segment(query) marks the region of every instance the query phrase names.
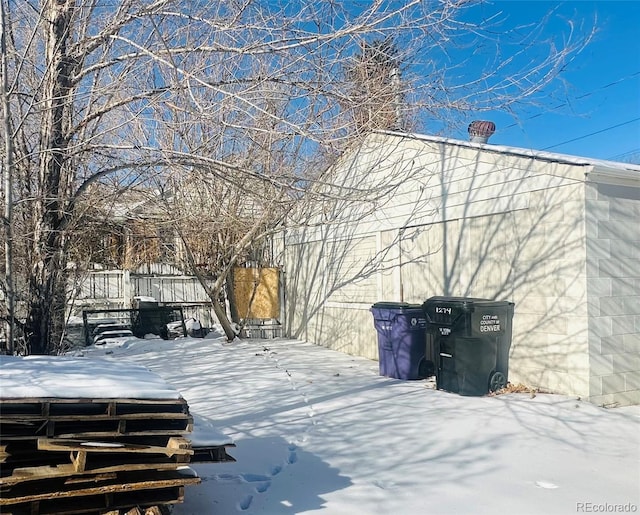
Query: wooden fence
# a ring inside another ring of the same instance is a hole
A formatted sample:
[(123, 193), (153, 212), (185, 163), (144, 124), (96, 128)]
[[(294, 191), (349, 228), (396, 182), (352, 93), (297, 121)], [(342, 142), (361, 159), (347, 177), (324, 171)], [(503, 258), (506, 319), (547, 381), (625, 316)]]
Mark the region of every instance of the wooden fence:
[[(185, 318), (197, 318), (205, 327), (211, 327), (217, 320), (210, 306), (210, 300), (205, 290), (195, 276), (145, 274), (135, 273), (124, 270), (90, 272), (76, 288), (72, 311), (79, 316), (83, 309), (119, 309), (132, 307), (132, 301), (136, 296), (151, 297), (165, 305), (181, 305)], [(255, 269), (251, 268), (237, 268), (234, 274), (234, 289), (242, 318), (251, 319), (250, 325), (256, 324), (255, 319), (280, 319), (280, 302), (279, 271), (274, 268)]]
[(210, 326), (217, 322), (210, 305), (210, 300), (204, 289), (196, 277), (190, 276), (153, 276), (136, 274), (123, 270), (90, 272), (76, 288), (72, 311), (76, 314), (81, 314), (82, 309), (90, 308), (115, 309), (131, 307), (133, 298), (138, 296), (147, 297), (152, 297), (159, 302), (166, 305), (178, 304), (182, 306), (186, 318), (194, 317), (200, 320), (203, 325)]

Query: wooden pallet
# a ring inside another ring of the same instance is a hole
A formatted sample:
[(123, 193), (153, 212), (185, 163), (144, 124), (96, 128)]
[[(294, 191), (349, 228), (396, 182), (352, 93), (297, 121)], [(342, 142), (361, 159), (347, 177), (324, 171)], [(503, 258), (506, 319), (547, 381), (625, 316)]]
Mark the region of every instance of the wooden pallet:
[(209, 446), (193, 447), (194, 454), (191, 457), (190, 463), (200, 463), (223, 462), (235, 462), (235, 459), (227, 453), (227, 447), (235, 447), (235, 444), (225, 444), (227, 445), (215, 446)]
[(2, 443), (7, 441), (43, 437), (75, 438), (96, 437), (111, 437), (145, 435), (179, 435), (193, 431), (193, 419), (188, 410), (188, 405), (184, 399), (157, 400), (121, 399), (69, 399), (43, 398), (41, 399), (0, 399), (0, 438)]
[[(4, 471), (4, 476), (10, 471), (37, 465), (52, 467), (61, 467), (69, 463), (68, 456), (61, 452), (57, 453), (51, 452), (45, 455), (38, 451), (38, 439), (10, 441), (0, 446), (0, 466)], [(189, 461), (193, 463), (226, 462), (235, 462), (234, 458), (228, 454), (227, 449), (236, 447), (232, 442), (224, 445), (214, 446), (190, 446), (193, 453)], [(119, 439), (116, 441), (128, 444), (133, 444), (163, 447), (170, 447), (182, 439), (189, 445), (188, 440), (175, 436), (166, 438), (138, 437), (134, 439)], [(151, 459), (145, 454), (145, 461), (157, 465), (165, 461), (161, 457), (155, 456)], [(132, 457), (128, 459), (131, 463), (135, 461)], [(56, 438), (51, 441), (58, 441)], [(0, 486), (3, 480), (0, 479)]]
[[(109, 459), (116, 460), (123, 463), (127, 463), (129, 456), (124, 456), (130, 454), (144, 454), (143, 460), (147, 455), (159, 455), (174, 459), (176, 463), (182, 463), (189, 462), (189, 457), (194, 454), (187, 439), (181, 438), (170, 439), (170, 444), (165, 447), (129, 444), (116, 441), (104, 442), (85, 440), (38, 439), (38, 451), (68, 452), (76, 473), (81, 473), (88, 469), (87, 461), (89, 457), (107, 456)], [(98, 468), (104, 460), (97, 460)]]
[(73, 514), (140, 513), (183, 501), (184, 486), (201, 482), (196, 474), (183, 472), (194, 453), (186, 436), (193, 430), (193, 421), (185, 399), (69, 399), (47, 398), (1, 399), (0, 404), (0, 512), (4, 514), (54, 515)]
[[(123, 471), (144, 470), (161, 470), (174, 469), (181, 464), (188, 463), (190, 458), (194, 453), (187, 439), (181, 438), (170, 438), (166, 447), (137, 445), (115, 442), (73, 441), (53, 439), (40, 439), (37, 446), (38, 450), (36, 456), (31, 457), (30, 462), (41, 464), (33, 466), (13, 466), (9, 463), (3, 467), (2, 477), (0, 477), (0, 493), (9, 486), (23, 482), (49, 478), (79, 476), (89, 474), (104, 474)], [(46, 457), (54, 454), (60, 463), (51, 464), (49, 459), (37, 459), (38, 455)]]
[[(58, 499), (82, 498), (90, 498), (98, 495), (117, 494), (123, 494), (144, 491), (159, 491), (199, 483), (200, 479), (194, 473), (186, 474), (179, 470), (160, 470), (151, 474), (147, 471), (126, 471), (108, 474), (97, 474), (81, 477), (83, 479), (63, 477), (42, 479), (14, 485), (4, 491), (0, 500), (0, 505), (4, 514), (5, 508), (14, 505), (48, 502)], [(152, 501), (150, 505), (158, 503)]]
[(155, 508), (184, 502), (184, 487), (173, 487), (161, 489), (153, 489), (129, 492), (103, 493), (72, 498), (67, 497), (28, 502), (5, 507), (2, 511), (3, 515), (89, 515), (124, 514), (135, 513), (135, 508), (145, 514), (146, 508)]
[(3, 418), (15, 415), (31, 415), (47, 417), (59, 415), (67, 416), (80, 415), (84, 417), (105, 414), (113, 416), (132, 414), (149, 413), (154, 414), (166, 412), (175, 413), (188, 413), (188, 405), (185, 399), (181, 398), (173, 399), (154, 399), (70, 398), (49, 397), (27, 398), (0, 398), (0, 404)]

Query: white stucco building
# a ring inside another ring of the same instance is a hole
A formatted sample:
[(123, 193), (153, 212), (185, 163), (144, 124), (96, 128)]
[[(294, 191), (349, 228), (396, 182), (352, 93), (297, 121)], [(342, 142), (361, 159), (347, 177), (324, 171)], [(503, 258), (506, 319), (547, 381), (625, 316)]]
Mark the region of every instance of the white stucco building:
[(314, 213), (295, 228), (286, 229), (283, 239), (283, 266), (286, 277), (286, 333), (343, 352), (378, 359), (377, 338), (369, 308), (377, 301), (420, 303), (433, 296), (470, 296), (515, 302), (509, 380), (565, 394), (576, 395), (598, 404), (640, 404), (640, 166), (479, 143), (388, 132), (373, 134), (329, 171)]

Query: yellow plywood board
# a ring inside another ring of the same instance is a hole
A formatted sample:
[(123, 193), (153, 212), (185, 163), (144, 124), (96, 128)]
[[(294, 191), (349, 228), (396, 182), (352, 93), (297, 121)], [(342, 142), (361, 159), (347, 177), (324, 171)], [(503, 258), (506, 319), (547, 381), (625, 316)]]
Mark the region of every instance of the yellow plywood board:
[(235, 268), (234, 273), (234, 292), (239, 315), (243, 319), (278, 319), (280, 315), (279, 292), (279, 270), (275, 268)]

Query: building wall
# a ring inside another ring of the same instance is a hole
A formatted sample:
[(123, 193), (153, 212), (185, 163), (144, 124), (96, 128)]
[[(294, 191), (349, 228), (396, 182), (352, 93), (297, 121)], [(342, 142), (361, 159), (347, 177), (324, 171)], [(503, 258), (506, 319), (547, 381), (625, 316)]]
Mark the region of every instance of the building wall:
[(303, 339), (347, 353), (374, 359), (378, 357), (375, 331), (371, 332), (373, 328), (371, 316), (368, 310), (378, 299), (378, 268), (370, 263), (376, 252), (376, 235), (369, 236), (350, 239), (310, 241), (302, 244), (287, 245), (285, 256), (286, 283), (285, 318), (286, 333), (293, 337)]
[(588, 322), (586, 275), (584, 177), (589, 167), (487, 151), (477, 147), (467, 147), (410, 139), (372, 139), (365, 147), (340, 166), (340, 184), (370, 191), (369, 197), (347, 198), (322, 206), (322, 223), (308, 223), (299, 231), (289, 231), (285, 268), (288, 274), (289, 333), (338, 350), (375, 359), (377, 355), (377, 338), (369, 308), (379, 300), (419, 303), (434, 295), (473, 296), (516, 302), (509, 380), (554, 391), (586, 397), (590, 394)]
[(589, 298), (589, 339), (590, 399), (597, 404), (640, 404), (640, 227), (640, 188), (632, 185), (597, 183), (589, 183), (586, 187), (586, 219), (585, 224), (588, 237), (587, 254), (587, 286)]
[[(479, 297), (515, 302), (514, 330), (510, 355), (510, 381), (586, 397), (588, 393), (588, 361), (586, 292), (584, 286), (585, 255), (582, 225), (576, 211), (580, 211), (580, 202), (572, 199), (579, 198), (582, 189), (579, 185), (541, 193), (531, 193), (532, 208), (424, 226), (413, 242), (412, 252), (405, 250), (406, 258), (402, 270), (403, 288), (406, 301), (422, 303), (427, 297), (437, 295)], [(414, 257), (428, 255), (428, 262), (412, 261)]]

